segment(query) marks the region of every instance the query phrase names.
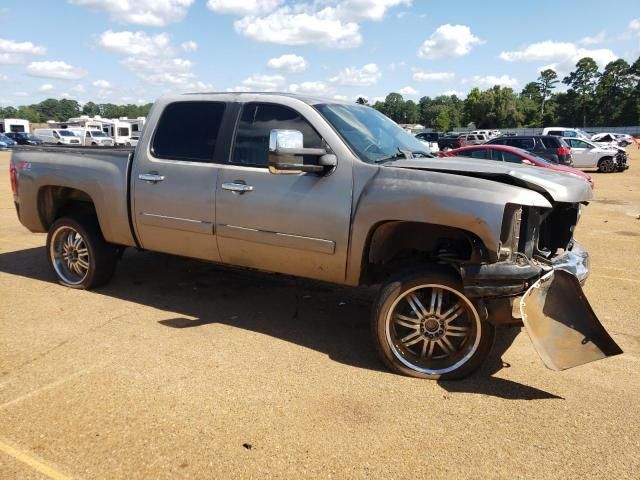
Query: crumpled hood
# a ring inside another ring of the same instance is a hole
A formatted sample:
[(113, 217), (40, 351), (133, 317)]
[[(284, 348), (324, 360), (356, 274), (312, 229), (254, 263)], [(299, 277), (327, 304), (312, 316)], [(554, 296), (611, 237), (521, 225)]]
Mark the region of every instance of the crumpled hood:
[(385, 164), (385, 168), (402, 168), (433, 171), (474, 177), (524, 187), (541, 193), (556, 202), (577, 203), (587, 201), (592, 198), (592, 189), (587, 181), (574, 175), (534, 166), (458, 157), (449, 157), (447, 158), (425, 158), (398, 160)]

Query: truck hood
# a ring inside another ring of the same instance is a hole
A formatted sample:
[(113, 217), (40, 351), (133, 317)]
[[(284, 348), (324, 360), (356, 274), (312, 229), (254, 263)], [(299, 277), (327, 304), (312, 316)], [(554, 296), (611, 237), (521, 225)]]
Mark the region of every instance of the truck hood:
[(450, 157), (446, 158), (427, 158), (398, 160), (385, 164), (385, 167), (432, 171), (474, 177), (517, 186), (529, 189), (538, 192), (554, 202), (578, 203), (590, 200), (592, 196), (592, 189), (587, 181), (574, 175), (533, 166), (464, 158), (460, 157)]

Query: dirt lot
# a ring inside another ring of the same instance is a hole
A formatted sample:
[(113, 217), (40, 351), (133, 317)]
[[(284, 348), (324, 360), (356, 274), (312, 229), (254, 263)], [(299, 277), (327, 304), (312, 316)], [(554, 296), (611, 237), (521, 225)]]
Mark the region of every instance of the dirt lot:
[[(626, 354), (562, 372), (547, 371), (521, 329), (501, 330), (491, 358), (483, 370), (466, 381), (441, 383), (404, 378), (384, 371), (367, 337), (370, 293), (329, 287), (272, 275), (245, 273), (159, 254), (127, 251), (110, 286), (93, 293), (57, 286), (44, 258), (45, 235), (30, 234), (17, 222), (6, 172), (0, 187), (0, 478), (259, 478), (443, 478), (447, 477), (640, 478), (640, 219), (640, 151), (634, 149), (627, 173), (595, 175), (596, 197), (584, 214), (576, 236), (591, 251), (593, 272), (585, 289), (594, 309)], [(8, 156), (0, 156), (0, 174), (7, 171)]]

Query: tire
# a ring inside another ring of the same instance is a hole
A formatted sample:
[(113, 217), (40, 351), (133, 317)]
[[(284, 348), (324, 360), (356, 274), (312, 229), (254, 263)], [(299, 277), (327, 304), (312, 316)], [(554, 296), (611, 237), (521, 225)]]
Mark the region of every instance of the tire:
[(617, 167), (612, 157), (604, 157), (599, 160), (598, 165), (598, 171), (604, 173), (611, 173), (615, 171)]
[(490, 351), (495, 338), (495, 327), (482, 319), (474, 305), (464, 294), (460, 279), (452, 271), (435, 271), (401, 274), (383, 286), (373, 312), (371, 327), (374, 344), (383, 362), (393, 372), (412, 377), (438, 380), (459, 379), (470, 375), (483, 363)]
[(106, 284), (111, 278), (114, 272), (117, 260), (117, 248), (105, 241), (100, 230), (97, 220), (94, 216), (87, 215), (75, 217), (63, 217), (56, 220), (51, 226), (47, 235), (46, 250), (49, 263), (60, 284), (72, 288), (90, 290)]

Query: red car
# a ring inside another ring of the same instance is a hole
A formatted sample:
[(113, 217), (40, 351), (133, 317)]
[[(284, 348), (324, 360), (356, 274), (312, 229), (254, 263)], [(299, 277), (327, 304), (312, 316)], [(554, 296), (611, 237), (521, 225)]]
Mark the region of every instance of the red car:
[(488, 145), (487, 144), (464, 147), (439, 153), (438, 156), (443, 157), (467, 157), (485, 160), (501, 161), (513, 163), (525, 164), (572, 174), (580, 177), (587, 181), (593, 189), (594, 185), (592, 178), (589, 175), (582, 171), (571, 167), (550, 162), (523, 149), (508, 146), (498, 145)]

